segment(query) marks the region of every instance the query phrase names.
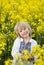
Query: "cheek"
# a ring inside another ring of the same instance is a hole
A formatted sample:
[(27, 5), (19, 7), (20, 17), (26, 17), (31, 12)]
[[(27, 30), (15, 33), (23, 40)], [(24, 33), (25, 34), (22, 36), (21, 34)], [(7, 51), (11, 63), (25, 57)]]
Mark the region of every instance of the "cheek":
[(20, 36), (23, 37), (25, 35), (22, 33), (20, 33)]
[(30, 33), (29, 29), (28, 31), (27, 29), (26, 32)]
[(29, 33), (31, 32), (29, 31), (28, 31)]
[(20, 33), (20, 37), (22, 34), (23, 33)]
[(30, 30), (27, 31), (30, 33)]

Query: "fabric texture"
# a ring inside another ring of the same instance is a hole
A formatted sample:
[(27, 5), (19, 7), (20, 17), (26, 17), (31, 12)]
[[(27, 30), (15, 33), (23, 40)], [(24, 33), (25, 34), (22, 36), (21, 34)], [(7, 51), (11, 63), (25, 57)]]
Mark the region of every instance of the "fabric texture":
[[(26, 49), (30, 51), (31, 54), (32, 52), (32, 47), (38, 44), (37, 43), (34, 39), (31, 38), (28, 43), (29, 44), (25, 45), (23, 39), (21, 38), (16, 38), (16, 40), (14, 42), (11, 53), (13, 58), (14, 63), (12, 64), (15, 65), (16, 65), (16, 59), (15, 61), (14, 57), (18, 52), (19, 54), (21, 50), (22, 51), (24, 49)], [(30, 65), (33, 65), (33, 61), (32, 62), (31, 60)], [(35, 61), (36, 57), (36, 55), (34, 58)]]
[(26, 44), (23, 42), (25, 41), (21, 42), (19, 50), (20, 53), (22, 50), (28, 50), (30, 53), (31, 49), (31, 42), (29, 42)]

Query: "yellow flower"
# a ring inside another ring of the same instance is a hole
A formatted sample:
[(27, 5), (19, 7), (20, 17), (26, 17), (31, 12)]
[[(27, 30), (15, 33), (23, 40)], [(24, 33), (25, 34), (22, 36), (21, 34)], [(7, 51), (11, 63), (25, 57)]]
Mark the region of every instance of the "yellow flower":
[(8, 59), (4, 62), (5, 64), (6, 65), (12, 65), (13, 61), (14, 60), (11, 60), (10, 58)]
[(29, 58), (29, 56), (27, 55), (23, 55), (22, 58), (26, 60), (30, 59)]
[(0, 56), (2, 54), (2, 50), (0, 50)]
[(18, 60), (18, 59), (22, 58), (21, 57), (20, 53), (17, 53), (14, 57), (14, 59)]
[(31, 56), (28, 50), (23, 50), (22, 53), (22, 57), (26, 60), (28, 60), (30, 57)]
[(28, 50), (24, 50), (23, 49), (22, 54), (26, 55), (29, 54)]
[(28, 64), (30, 64), (29, 60), (27, 63)]

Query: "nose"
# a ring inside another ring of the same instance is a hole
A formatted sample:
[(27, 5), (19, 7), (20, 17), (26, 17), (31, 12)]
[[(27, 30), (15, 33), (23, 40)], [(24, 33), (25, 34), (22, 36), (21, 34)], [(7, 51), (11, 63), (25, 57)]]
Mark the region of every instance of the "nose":
[(22, 30), (23, 33), (25, 33), (25, 30)]
[(24, 29), (23, 32), (24, 33), (25, 33)]
[(23, 32), (24, 33), (25, 33), (24, 29)]

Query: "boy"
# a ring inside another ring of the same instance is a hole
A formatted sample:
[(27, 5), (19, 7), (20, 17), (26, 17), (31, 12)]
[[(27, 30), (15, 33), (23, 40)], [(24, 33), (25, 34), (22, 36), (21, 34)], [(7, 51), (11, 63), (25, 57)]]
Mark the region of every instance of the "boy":
[[(17, 36), (18, 36), (14, 42), (14, 44), (12, 50), (12, 55), (14, 60), (14, 64), (12, 65), (16, 65), (15, 62), (16, 64), (16, 59), (15, 61), (14, 56), (18, 53), (22, 53), (22, 50), (27, 49), (30, 53), (31, 55), (32, 51), (32, 46), (38, 45), (37, 44), (37, 43), (34, 39), (33, 40), (31, 36), (32, 32), (31, 28), (27, 22), (18, 22), (14, 28), (15, 33), (16, 31)], [(28, 59), (31, 60), (32, 60), (30, 63), (30, 65), (33, 65), (33, 61), (34, 61), (35, 61), (36, 57), (32, 57), (32, 56)]]

